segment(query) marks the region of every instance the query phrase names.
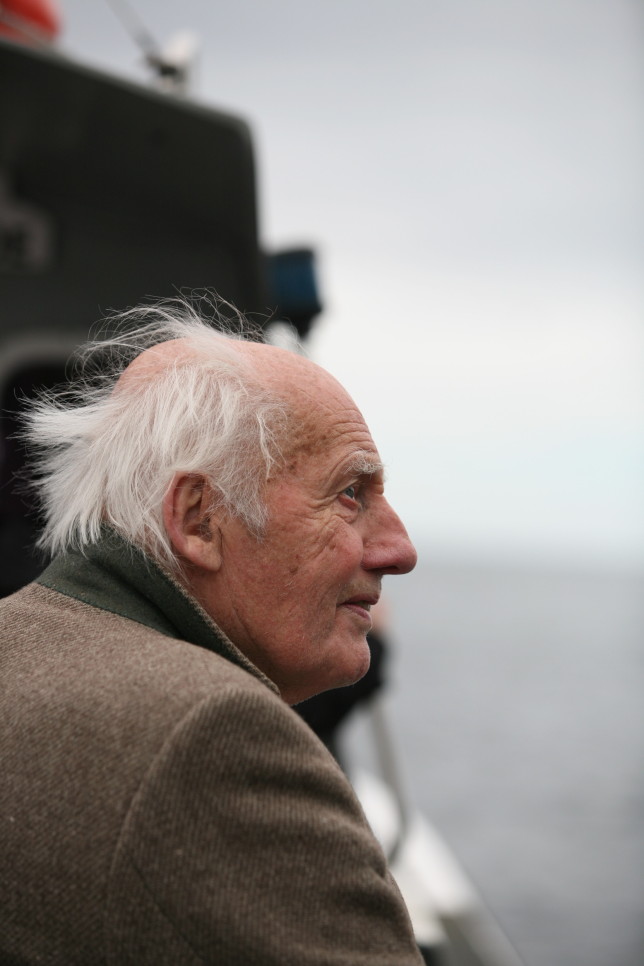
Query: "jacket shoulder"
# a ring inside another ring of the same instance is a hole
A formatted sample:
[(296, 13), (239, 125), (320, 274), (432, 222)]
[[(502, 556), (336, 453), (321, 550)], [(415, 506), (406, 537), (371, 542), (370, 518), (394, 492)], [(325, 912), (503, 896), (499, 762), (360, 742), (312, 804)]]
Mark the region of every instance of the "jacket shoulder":
[[(148, 964), (178, 962), (184, 942), (203, 963), (245, 964), (251, 962), (274, 966), (415, 966), (420, 962), (405, 907), (350, 785), (332, 757), (298, 716), (271, 693), (241, 690), (232, 685), (202, 703), (182, 721), (153, 764), (125, 822), (113, 868), (109, 906), (112, 963)], [(133, 922), (139, 904), (122, 898), (140, 895), (152, 899), (164, 924), (158, 928), (150, 918)], [(163, 934), (170, 943), (163, 953), (154, 936)], [(143, 946), (132, 952), (134, 939), (146, 936)], [(176, 932), (176, 946), (167, 938)]]

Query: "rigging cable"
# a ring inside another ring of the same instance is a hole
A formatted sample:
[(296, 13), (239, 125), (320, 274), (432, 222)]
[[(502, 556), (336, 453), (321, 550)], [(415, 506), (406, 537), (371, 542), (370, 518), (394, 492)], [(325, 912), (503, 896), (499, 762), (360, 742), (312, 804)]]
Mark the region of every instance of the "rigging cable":
[(161, 61), (161, 48), (153, 36), (148, 30), (140, 17), (134, 10), (128, 0), (106, 0), (108, 5), (137, 45), (141, 48), (150, 64), (157, 66)]

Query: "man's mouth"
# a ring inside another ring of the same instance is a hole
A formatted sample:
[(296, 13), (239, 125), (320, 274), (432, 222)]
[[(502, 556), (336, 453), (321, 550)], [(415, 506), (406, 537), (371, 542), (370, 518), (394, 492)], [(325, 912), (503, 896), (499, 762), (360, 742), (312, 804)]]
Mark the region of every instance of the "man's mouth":
[(356, 596), (341, 602), (340, 606), (344, 607), (371, 624), (370, 609), (377, 601), (379, 597), (375, 596), (363, 597)]

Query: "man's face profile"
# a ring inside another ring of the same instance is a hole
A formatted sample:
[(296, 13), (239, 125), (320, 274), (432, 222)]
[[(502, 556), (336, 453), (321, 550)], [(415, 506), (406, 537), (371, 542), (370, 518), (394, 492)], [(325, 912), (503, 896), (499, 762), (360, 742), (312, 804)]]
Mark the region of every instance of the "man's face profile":
[(370, 654), (365, 636), (371, 625), (370, 610), (380, 595), (381, 577), (386, 573), (406, 573), (414, 567), (417, 557), (401, 522), (385, 499), (380, 457), (363, 418), (348, 395), (330, 375), (298, 357), (279, 361), (287, 378), (295, 432), (291, 437), (284, 465), (267, 484), (268, 521), (265, 533), (259, 542), (238, 520), (228, 519), (221, 526), (221, 567), (212, 580), (212, 593), (205, 605), (214, 619), (247, 656), (278, 685), (286, 702), (294, 704), (317, 692), (354, 683), (368, 670)]

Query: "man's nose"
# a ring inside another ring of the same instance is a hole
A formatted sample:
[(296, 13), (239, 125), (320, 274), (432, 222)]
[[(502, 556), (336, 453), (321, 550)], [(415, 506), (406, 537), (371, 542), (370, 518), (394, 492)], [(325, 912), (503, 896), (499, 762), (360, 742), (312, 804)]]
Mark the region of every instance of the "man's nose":
[(401, 520), (389, 504), (384, 499), (377, 509), (374, 508), (374, 516), (369, 532), (365, 537), (363, 564), (365, 569), (382, 571), (382, 573), (403, 574), (410, 572), (417, 564), (417, 553)]

